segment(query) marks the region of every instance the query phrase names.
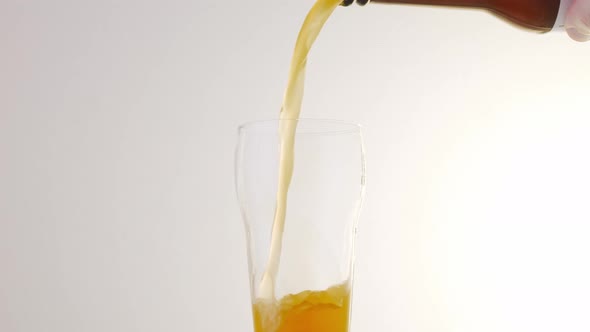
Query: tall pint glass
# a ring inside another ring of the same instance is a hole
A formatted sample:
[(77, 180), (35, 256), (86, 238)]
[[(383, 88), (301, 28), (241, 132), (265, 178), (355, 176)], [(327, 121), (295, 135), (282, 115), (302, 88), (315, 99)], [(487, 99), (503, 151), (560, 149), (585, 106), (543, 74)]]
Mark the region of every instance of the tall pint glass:
[[(361, 129), (358, 125), (329, 120), (296, 119), (252, 122), (239, 127), (239, 137), (236, 152), (236, 187), (246, 234), (254, 328), (255, 332), (348, 332), (349, 328), (354, 260), (354, 242), (365, 185), (365, 163)], [(269, 264), (274, 216), (277, 203), (277, 194), (281, 145), (279, 131), (280, 127), (296, 127), (295, 139), (293, 173), (288, 192), (286, 213), (277, 273), (272, 279), (272, 297), (261, 292), (262, 279)]]

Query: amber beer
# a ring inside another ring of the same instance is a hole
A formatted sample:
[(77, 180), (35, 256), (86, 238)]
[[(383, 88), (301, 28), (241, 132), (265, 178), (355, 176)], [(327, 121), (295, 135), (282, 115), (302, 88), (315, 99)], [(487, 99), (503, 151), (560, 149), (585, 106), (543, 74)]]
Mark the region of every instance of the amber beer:
[(350, 305), (350, 292), (348, 284), (334, 286), (322, 291), (306, 291), (285, 296), (277, 303), (273, 301), (267, 302), (260, 300), (253, 305), (254, 327), (254, 332), (348, 332)]
[[(485, 9), (521, 27), (542, 32), (546, 32), (556, 28), (563, 28), (565, 13), (569, 5), (572, 0), (371, 0), (372, 3), (426, 5), (447, 6)], [(356, 0), (357, 4), (362, 5), (366, 4), (369, 0)], [(354, 0), (344, 0), (342, 5), (348, 5), (356, 1)]]

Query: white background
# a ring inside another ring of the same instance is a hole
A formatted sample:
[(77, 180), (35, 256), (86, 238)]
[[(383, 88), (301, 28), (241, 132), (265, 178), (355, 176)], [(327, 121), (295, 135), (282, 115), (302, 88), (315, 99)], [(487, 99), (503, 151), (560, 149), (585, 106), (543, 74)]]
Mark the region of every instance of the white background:
[[(233, 186), (233, 152), (237, 125), (247, 120), (273, 118), (278, 114), (295, 36), (312, 0), (206, 1), (4, 1), (0, 7), (0, 332), (251, 331), (245, 243)], [(368, 187), (359, 236), (352, 331), (464, 332), (589, 331), (590, 325), (589, 211), (590, 183), (589, 128), (590, 44), (577, 44), (562, 34), (542, 35), (521, 31), (484, 12), (374, 5), (364, 8), (339, 8), (328, 23), (311, 55), (303, 115), (314, 118), (335, 118), (364, 124), (368, 157)]]

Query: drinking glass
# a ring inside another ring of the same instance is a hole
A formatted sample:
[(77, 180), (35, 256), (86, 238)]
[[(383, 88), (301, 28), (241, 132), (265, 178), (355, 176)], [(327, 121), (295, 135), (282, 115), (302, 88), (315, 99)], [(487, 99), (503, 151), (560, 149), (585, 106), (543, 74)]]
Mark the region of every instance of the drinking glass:
[[(248, 123), (239, 127), (236, 154), (236, 187), (247, 240), (249, 275), (255, 332), (282, 332), (295, 331), (318, 332), (347, 332), (350, 318), (350, 297), (352, 289), (354, 254), (354, 242), (365, 185), (365, 160), (360, 126), (332, 120), (299, 119), (295, 120), (273, 120)], [(268, 264), (277, 195), (281, 144), (279, 128), (289, 128), (296, 127), (295, 136), (293, 175), (288, 193), (286, 214), (278, 272), (274, 278), (272, 297), (261, 291), (261, 283)]]

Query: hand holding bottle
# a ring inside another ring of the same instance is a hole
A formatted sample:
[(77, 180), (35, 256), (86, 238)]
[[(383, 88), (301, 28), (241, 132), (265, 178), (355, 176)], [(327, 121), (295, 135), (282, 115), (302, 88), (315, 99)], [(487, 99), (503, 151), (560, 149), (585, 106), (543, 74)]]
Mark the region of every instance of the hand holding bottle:
[(590, 40), (590, 0), (574, 0), (570, 8), (567, 13), (566, 22), (565, 26), (568, 34), (574, 40), (581, 42)]

